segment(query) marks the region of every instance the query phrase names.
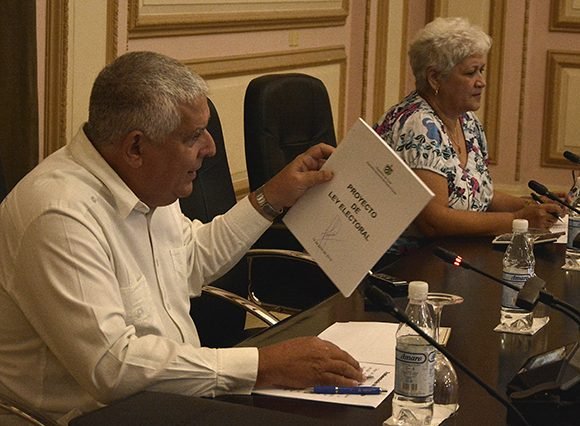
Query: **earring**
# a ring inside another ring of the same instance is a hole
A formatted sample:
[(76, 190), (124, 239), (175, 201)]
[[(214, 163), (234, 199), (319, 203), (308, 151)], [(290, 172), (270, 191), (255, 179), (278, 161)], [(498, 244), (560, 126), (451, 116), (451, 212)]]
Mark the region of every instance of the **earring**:
[(439, 92), (439, 88), (437, 86), (434, 90), (436, 96), (437, 96)]

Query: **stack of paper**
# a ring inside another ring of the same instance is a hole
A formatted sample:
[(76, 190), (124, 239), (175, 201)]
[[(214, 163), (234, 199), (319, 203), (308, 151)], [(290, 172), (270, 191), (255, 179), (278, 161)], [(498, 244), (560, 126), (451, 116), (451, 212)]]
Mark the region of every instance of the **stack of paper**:
[(379, 259), (402, 233), (434, 195), (430, 190), (398, 156), (363, 120), (359, 119), (323, 167), (332, 170), (335, 176), (331, 181), (312, 188), (289, 210), (283, 221), (307, 251), (316, 261), (345, 297), (349, 296)]

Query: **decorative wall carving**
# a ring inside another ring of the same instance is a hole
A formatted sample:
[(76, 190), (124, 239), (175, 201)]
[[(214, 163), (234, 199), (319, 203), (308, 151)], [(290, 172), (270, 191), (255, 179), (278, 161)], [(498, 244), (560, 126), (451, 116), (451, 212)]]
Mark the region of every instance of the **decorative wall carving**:
[(550, 31), (580, 32), (580, 6), (578, 2), (573, 0), (551, 0), (550, 21)]
[(153, 37), (197, 34), (296, 28), (303, 27), (317, 27), (343, 25), (348, 14), (348, 0), (318, 0), (309, 2), (293, 0), (215, 0), (211, 1), (199, 0), (164, 1), (160, 0), (129, 0), (129, 17), (128, 21), (129, 38)]
[(570, 150), (580, 154), (580, 122), (578, 118), (580, 114), (580, 105), (577, 100), (580, 89), (580, 51), (564, 51), (548, 50), (547, 57), (546, 87), (552, 89), (546, 92), (544, 115), (544, 129), (542, 141), (542, 166), (570, 168), (574, 166), (562, 156), (564, 150)]
[(490, 4), (490, 11), (489, 34), (493, 40), (493, 45), (488, 57), (487, 78), (487, 85), (485, 93), (485, 104), (484, 119), (486, 135), (488, 142), (488, 148), (489, 160), (491, 164), (496, 164), (498, 159), (498, 152), (501, 109), (501, 93), (504, 45), (504, 32), (505, 0), (492, 0)]
[(67, 84), (68, 34), (68, 1), (47, 2), (47, 24), (46, 31), (47, 37), (46, 46), (45, 105), (45, 112), (43, 152), (45, 156), (60, 148), (66, 139), (67, 101)]

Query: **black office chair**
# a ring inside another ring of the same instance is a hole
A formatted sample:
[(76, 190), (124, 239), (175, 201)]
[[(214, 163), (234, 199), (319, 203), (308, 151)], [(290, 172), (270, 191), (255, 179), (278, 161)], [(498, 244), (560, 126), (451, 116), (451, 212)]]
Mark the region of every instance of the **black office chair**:
[[(309, 75), (298, 73), (263, 75), (252, 80), (246, 90), (244, 102), (244, 133), (246, 162), (250, 189), (255, 190), (271, 178), (298, 155), (319, 142), (323, 142), (336, 147), (336, 140), (331, 106), (327, 91), (322, 81)], [(278, 219), (254, 246), (260, 248), (276, 246), (296, 250), (303, 250), (302, 246)]]
[(317, 78), (305, 74), (291, 73), (264, 75), (253, 79), (247, 87), (244, 102), (244, 124), (245, 152), (250, 189), (254, 190), (270, 179), (298, 155), (321, 141), (336, 147), (336, 140), (332, 112), (329, 97), (323, 82)]
[[(190, 314), (196, 325), (202, 345), (210, 347), (231, 347), (245, 338), (248, 332), (245, 330), (246, 312), (259, 312), (258, 316), (270, 325), (278, 321), (266, 312), (262, 312), (248, 301), (248, 286), (247, 282), (248, 270), (246, 261), (237, 264), (226, 274), (204, 289), (201, 297), (191, 299)], [(190, 196), (180, 200), (181, 211), (191, 219), (197, 219), (203, 222), (209, 222), (217, 215), (225, 213), (236, 203), (236, 199), (225, 149), (222, 129), (218, 113), (213, 103), (208, 99), (210, 118), (207, 128), (216, 143), (216, 156), (205, 159), (194, 183), (194, 190)]]
[[(244, 132), (246, 161), (250, 190), (254, 190), (265, 183), (298, 155), (319, 142), (323, 142), (336, 147), (336, 140), (332, 112), (328, 94), (323, 82), (315, 77), (299, 73), (263, 75), (252, 80), (246, 90), (244, 102)], [(305, 282), (302, 289), (292, 288), (283, 283), (273, 287), (256, 284), (250, 296), (272, 309), (277, 306), (284, 311), (300, 310), (310, 306), (334, 293), (336, 289), (320, 270), (306, 272), (306, 276), (318, 275), (318, 282)], [(303, 251), (303, 247), (285, 226), (279, 218), (253, 247), (258, 249), (275, 247), (298, 251)], [(291, 268), (283, 277), (293, 281), (297, 271)], [(286, 261), (280, 260), (281, 268), (287, 268)], [(298, 268), (309, 268), (304, 264)], [(297, 273), (302, 276), (304, 270)]]
[[(275, 305), (258, 305), (259, 299), (251, 296), (255, 285), (259, 288), (277, 287), (278, 282), (284, 282), (287, 287), (294, 288), (296, 282), (303, 283), (316, 281), (322, 273), (317, 265), (303, 253), (275, 249), (270, 250), (252, 250), (226, 274), (205, 288), (202, 297), (192, 299), (190, 313), (196, 325), (202, 345), (212, 347), (230, 347), (259, 330), (245, 328), (246, 313), (249, 312), (264, 322), (264, 328), (274, 324), (279, 320), (264, 309), (270, 307), (274, 310), (290, 313), (296, 312), (304, 308), (305, 304), (297, 305), (289, 302), (290, 307)], [(217, 215), (225, 213), (236, 203), (236, 199), (225, 149), (223, 134), (218, 113), (213, 103), (208, 99), (211, 117), (207, 127), (216, 144), (216, 156), (205, 159), (194, 183), (194, 190), (190, 196), (180, 200), (181, 209), (186, 216), (206, 222), (210, 221)], [(291, 274), (282, 274), (280, 264), (275, 262), (291, 262), (296, 271)]]

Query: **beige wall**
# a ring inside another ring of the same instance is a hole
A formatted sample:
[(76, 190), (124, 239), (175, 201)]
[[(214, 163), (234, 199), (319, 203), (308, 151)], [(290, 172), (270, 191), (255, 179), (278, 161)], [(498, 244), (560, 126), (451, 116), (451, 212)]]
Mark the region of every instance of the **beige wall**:
[[(47, 111), (59, 111), (59, 117), (48, 117), (44, 131), (45, 139), (41, 144), (41, 152), (50, 153), (70, 138), (86, 118), (87, 104), (91, 84), (99, 70), (113, 57), (127, 51), (146, 50), (157, 51), (179, 59), (206, 78), (210, 87), (210, 95), (220, 113), (232, 175), (237, 191), (242, 194), (247, 188), (243, 136), (243, 98), (248, 82), (259, 74), (286, 72), (305, 72), (323, 80), (329, 92), (338, 138), (343, 134), (346, 124), (353, 122), (360, 114), (360, 93), (347, 95), (347, 87), (360, 87), (361, 69), (348, 73), (347, 58), (351, 49), (351, 20), (364, 28), (364, 1), (329, 0), (311, 3), (338, 9), (338, 17), (326, 22), (327, 18), (322, 15), (319, 20), (325, 25), (301, 20), (302, 10), (290, 11), (272, 29), (259, 22), (232, 32), (231, 27), (235, 24), (212, 27), (199, 32), (200, 24), (182, 25), (178, 22), (164, 22), (165, 17), (152, 17), (145, 14), (147, 9), (135, 9), (138, 3), (125, 0), (113, 0), (98, 2), (79, 0), (60, 1), (61, 8), (54, 7), (54, 2), (37, 1), (40, 6), (37, 11), (57, 27), (66, 29), (62, 39), (55, 43), (52, 28), (48, 23), (45, 38), (56, 49), (47, 52), (49, 57), (66, 58), (66, 64), (60, 64), (64, 72), (56, 71), (51, 75), (49, 66), (46, 88), (62, 84), (66, 87), (53, 96), (41, 94), (45, 102), (40, 106)], [(363, 13), (346, 13), (350, 6)], [(175, 2), (175, 10), (179, 10), (179, 5), (186, 2)], [(362, 50), (351, 56), (362, 56)], [(231, 16), (226, 15), (222, 18), (227, 21)], [(183, 19), (188, 20), (187, 14), (182, 14)], [(137, 17), (141, 24), (133, 23)]]
[[(580, 87), (580, 34), (578, 24), (580, 20), (580, 9), (571, 7), (567, 12), (576, 24), (557, 31), (550, 30), (550, 7), (559, 1), (493, 0), (437, 0), (433, 1), (375, 0), (371, 3), (377, 10), (376, 21), (389, 23), (386, 28), (379, 25), (371, 26), (370, 47), (370, 64), (366, 101), (367, 119), (376, 120), (380, 115), (380, 105), (390, 106), (397, 92), (401, 95), (413, 87), (405, 51), (415, 31), (433, 16), (467, 16), (472, 22), (481, 26), (492, 35), (494, 42), (488, 61), (488, 83), (486, 100), (478, 115), (484, 121), (492, 155), (491, 169), (497, 188), (516, 194), (528, 194), (527, 182), (533, 178), (556, 190), (567, 190), (572, 183), (571, 172), (573, 165), (562, 158), (564, 149), (580, 153), (580, 102), (575, 94)], [(553, 74), (546, 73), (550, 57), (555, 65)], [(373, 38), (374, 34), (389, 41), (382, 44)], [(387, 88), (382, 94), (381, 81)], [(564, 55), (550, 53), (564, 51)], [(386, 59), (380, 62), (381, 53)]]
[[(526, 194), (528, 179), (537, 179), (553, 189), (566, 189), (570, 183), (570, 165), (560, 159), (565, 148), (580, 153), (580, 120), (576, 120), (579, 104), (574, 94), (580, 86), (580, 73), (577, 59), (580, 54), (580, 31), (549, 31), (550, 2), (518, 0), (330, 0), (308, 3), (309, 7), (346, 8), (346, 17), (323, 15), (313, 21), (304, 10), (285, 12), (281, 20), (272, 1), (263, 20), (254, 20), (251, 14), (244, 19), (225, 13), (218, 24), (200, 18), (204, 14), (181, 14), (181, 20), (147, 16), (143, 9), (140, 24), (135, 25), (136, 8), (129, 12), (130, 0), (87, 1), (83, 0), (38, 1), (39, 57), (46, 51), (47, 63), (39, 62), (39, 75), (47, 75), (40, 83), (41, 112), (46, 119), (39, 145), (42, 153), (49, 153), (65, 142), (86, 118), (86, 105), (92, 81), (102, 66), (112, 58), (127, 51), (154, 50), (179, 58), (206, 78), (223, 122), (228, 153), (237, 190), (242, 194), (247, 187), (243, 143), (243, 95), (248, 82), (259, 74), (275, 72), (306, 72), (322, 79), (329, 89), (338, 137), (360, 116), (371, 124), (390, 106), (410, 90), (413, 82), (407, 62), (406, 48), (412, 35), (433, 15), (465, 15), (492, 33), (494, 38), (493, 55), (490, 59), (488, 94), (485, 105), (479, 114), (485, 122), (492, 151), (492, 170), (497, 187), (516, 193)], [(555, 64), (548, 80), (546, 74), (549, 59)], [(548, 51), (567, 51), (566, 55), (548, 55)], [(196, 4), (195, 0), (165, 3)], [(215, 1), (216, 7), (229, 1)], [(238, 21), (248, 25), (238, 28)]]
[[(573, 57), (580, 58), (580, 33), (568, 31), (550, 31), (550, 1), (540, 1), (509, 0), (505, 2), (505, 16), (506, 28), (503, 43), (492, 48), (501, 48), (503, 60), (501, 83), (501, 95), (498, 106), (502, 112), (499, 128), (499, 150), (496, 164), (492, 168), (496, 181), (508, 190), (521, 190), (531, 178), (554, 188), (565, 190), (571, 186), (571, 164), (562, 158), (562, 151), (570, 150), (580, 153), (580, 123), (572, 113), (580, 104), (572, 89), (579, 84), (578, 63), (575, 69), (565, 65), (551, 78), (547, 79), (548, 50), (563, 50), (571, 52)], [(554, 79), (561, 74), (570, 74), (570, 85), (557, 87)], [(551, 107), (562, 102), (562, 107), (552, 123), (546, 122)], [(574, 138), (562, 132), (558, 135), (552, 134), (558, 128), (566, 129), (579, 137)]]

